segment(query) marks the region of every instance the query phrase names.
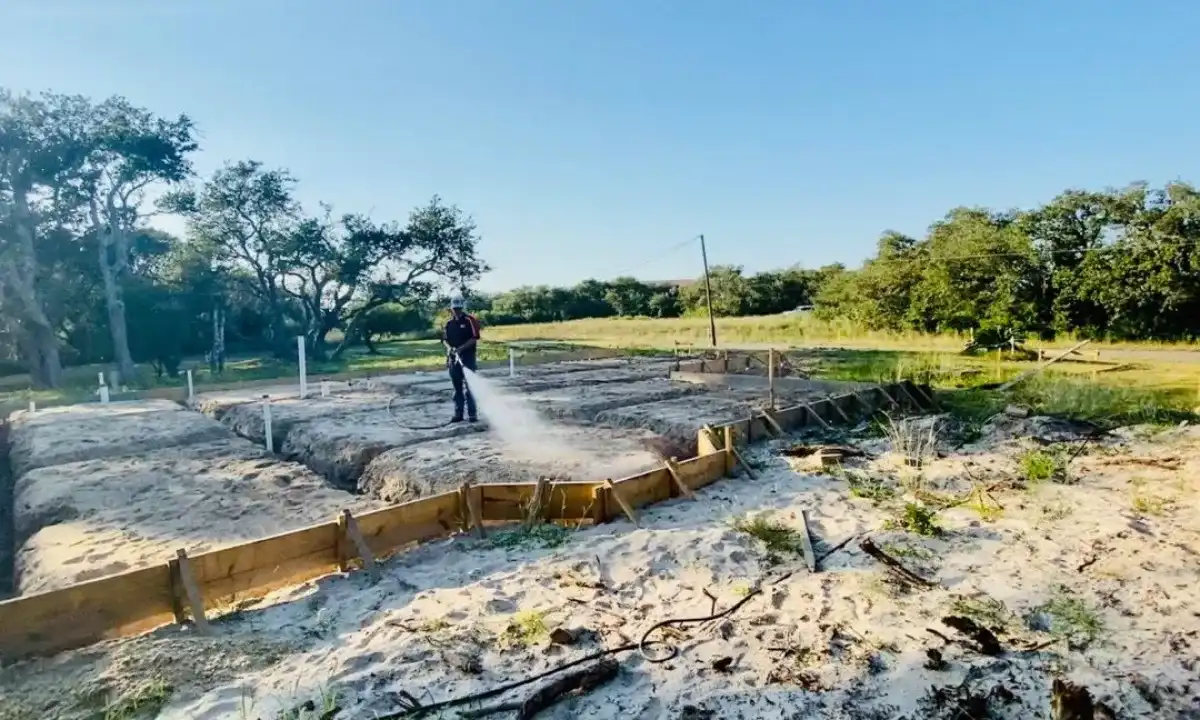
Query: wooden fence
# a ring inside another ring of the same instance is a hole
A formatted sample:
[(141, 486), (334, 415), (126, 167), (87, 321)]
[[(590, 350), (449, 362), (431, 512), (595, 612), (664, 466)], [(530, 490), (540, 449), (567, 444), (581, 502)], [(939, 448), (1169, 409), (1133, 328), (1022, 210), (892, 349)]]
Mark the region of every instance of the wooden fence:
[(416, 544), (470, 530), (483, 533), (486, 526), (524, 519), (530, 507), (540, 508), (540, 521), (604, 523), (624, 513), (636, 523), (636, 509), (692, 492), (733, 472), (740, 459), (737, 446), (790, 428), (812, 424), (825, 426), (893, 406), (919, 410), (931, 404), (927, 389), (906, 382), (854, 392), (699, 431), (699, 456), (615, 481), (476, 485), (353, 516), (346, 512), (328, 522), (192, 556), (180, 550), (174, 559), (162, 564), (0, 602), (0, 659), (10, 660), (56, 653), (190, 619), (203, 631), (208, 611), (232, 607), (278, 589), (360, 566), (374, 571), (375, 562)]

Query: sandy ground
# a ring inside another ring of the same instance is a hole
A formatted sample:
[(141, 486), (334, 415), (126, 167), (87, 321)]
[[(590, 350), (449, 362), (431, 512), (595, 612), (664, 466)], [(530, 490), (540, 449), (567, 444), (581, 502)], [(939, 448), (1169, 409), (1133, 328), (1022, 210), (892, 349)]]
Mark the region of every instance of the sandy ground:
[(579, 426), (557, 425), (538, 437), (541, 442), (537, 452), (523, 453), (488, 435), (478, 434), (423, 443), (388, 451), (371, 462), (359, 482), (361, 492), (392, 502), (401, 502), (455, 489), (468, 480), (477, 483), (534, 482), (543, 477), (564, 480), (595, 481), (630, 476), (661, 465), (662, 459), (650, 449), (656, 436), (643, 431), (614, 432)]
[(703, 392), (702, 387), (688, 383), (676, 383), (664, 378), (657, 378), (619, 384), (573, 385), (554, 389), (525, 393), (524, 397), (543, 413), (551, 417), (564, 418), (580, 421), (592, 421), (599, 413), (613, 408), (645, 403), (663, 401)]
[(274, 460), (261, 448), (246, 440), (231, 439), (40, 468), (22, 475), (15, 484), (17, 588), (24, 594), (66, 586), (73, 583), (169, 560), (178, 547), (196, 553), (245, 540), (256, 539), (333, 518), (341, 508), (362, 509), (378, 504), (333, 489), (302, 465)]
[[(159, 682), (173, 686), (162, 719), (275, 718), (279, 710), (302, 710), (291, 717), (318, 717), (328, 704), (342, 708), (337, 718), (367, 718), (399, 709), (404, 691), (426, 704), (491, 688), (605, 648), (636, 642), (652, 625), (670, 618), (706, 616), (753, 595), (731, 616), (650, 636), (677, 648), (678, 656), (663, 663), (664, 644), (622, 653), (618, 679), (543, 714), (549, 718), (856, 718), (1048, 718), (1050, 680), (1058, 676), (1081, 682), (1122, 718), (1200, 718), (1200, 513), (1196, 501), (1200, 430), (1128, 431), (1081, 447), (1075, 430), (1034, 419), (999, 423), (956, 452), (944, 441), (941, 458), (929, 457), (919, 472), (904, 465), (884, 440), (865, 438), (858, 445), (869, 453), (831, 474), (778, 452), (785, 440), (749, 450), (758, 477), (726, 479), (700, 492), (698, 502), (674, 501), (643, 510), (641, 530), (623, 522), (559, 533), (493, 533), (486, 541), (462, 537), (430, 544), (385, 564), (383, 580), (372, 587), (362, 575), (329, 578), (281, 593), (216, 623), (216, 637), (202, 639), (176, 628), (0, 670), (0, 703), (58, 717), (83, 717), (78, 698), (86, 691), (135, 692)], [(761, 516), (795, 530), (804, 510), (820, 557), (853, 536), (811, 574), (791, 547), (771, 552), (733, 522)], [(937, 536), (926, 537), (896, 525), (906, 502), (961, 499), (956, 490), (991, 487), (989, 504), (961, 504), (936, 513)], [(1058, 480), (1021, 482), (1022, 457), (1032, 449), (1079, 453)], [(906, 584), (861, 550), (857, 539), (864, 534), (930, 584)], [(943, 621), (957, 616), (991, 629), (1000, 653), (969, 639)], [(570, 630), (571, 645), (551, 644), (549, 630)], [(523, 698), (536, 684), (488, 702)]]
[(185, 409), (177, 403), (162, 400), (96, 403), (43, 409), (35, 412), (17, 411), (10, 416), (10, 457), (13, 474), (17, 477), (33, 469), (95, 458), (102, 458), (230, 437), (229, 431), (211, 419)]

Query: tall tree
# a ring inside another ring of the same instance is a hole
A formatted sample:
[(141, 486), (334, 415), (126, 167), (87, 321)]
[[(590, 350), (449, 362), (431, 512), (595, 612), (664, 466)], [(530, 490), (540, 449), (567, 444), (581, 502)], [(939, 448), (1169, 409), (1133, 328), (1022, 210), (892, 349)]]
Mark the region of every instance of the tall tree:
[[(329, 329), (342, 325), (346, 330), (343, 341), (334, 352), (339, 356), (357, 336), (363, 314), (383, 304), (397, 302), (409, 304), (427, 300), (437, 286), (447, 286), (464, 295), (469, 285), (490, 269), (478, 254), (479, 238), (475, 221), (454, 205), (447, 205), (435, 194), (428, 203), (411, 211), (406, 225), (401, 229), (393, 225), (376, 225), (361, 217), (348, 216), (342, 220), (346, 234), (340, 253), (332, 256), (340, 261), (329, 266), (343, 295), (332, 294), (323, 309), (327, 314), (323, 323)], [(351, 301), (338, 305), (339, 297), (348, 297)]]
[(86, 210), (90, 232), (95, 235), (100, 270), (103, 282), (115, 363), (122, 378), (131, 379), (136, 376), (136, 367), (131, 353), (124, 297), (124, 289), (132, 258), (132, 243), (140, 225), (154, 212), (145, 207), (146, 191), (157, 183), (178, 183), (192, 172), (188, 155), (197, 149), (192, 121), (185, 114), (173, 119), (158, 118), (148, 110), (136, 107), (122, 97), (113, 97), (94, 107), (84, 105), (78, 109), (85, 115), (75, 121), (85, 128), (87, 147), (86, 159), (79, 169), (78, 188)]
[(62, 364), (58, 332), (47, 311), (42, 288), (46, 270), (39, 263), (39, 239), (63, 227), (67, 213), (61, 190), (66, 178), (79, 167), (86, 152), (86, 137), (78, 122), (78, 108), (87, 104), (84, 98), (46, 93), (38, 97), (18, 95), (0, 88), (0, 281), (9, 306), (18, 311), (22, 347), (35, 385), (58, 388), (61, 381)]
[[(226, 164), (199, 188), (184, 188), (164, 197), (163, 206), (186, 216), (194, 240), (212, 248), (214, 262), (235, 277), (248, 280), (248, 288), (261, 302), (268, 313), (270, 341), (277, 355), (286, 356), (292, 352), (285, 323), (285, 304), (287, 296), (282, 282), (290, 269), (289, 256), (293, 247), (293, 235), (299, 222), (300, 206), (293, 196), (296, 181), (287, 171), (279, 169), (269, 170), (258, 161), (241, 161)], [(245, 276), (235, 270), (246, 270)]]

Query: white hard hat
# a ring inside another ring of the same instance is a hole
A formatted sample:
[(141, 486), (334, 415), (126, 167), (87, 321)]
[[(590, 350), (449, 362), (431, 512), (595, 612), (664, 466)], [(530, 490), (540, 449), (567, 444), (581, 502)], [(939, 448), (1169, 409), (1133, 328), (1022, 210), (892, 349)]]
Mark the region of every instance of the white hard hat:
[(456, 295), (451, 298), (450, 303), (450, 307), (453, 309), (462, 309), (465, 307), (465, 303), (463, 297), (459, 295)]

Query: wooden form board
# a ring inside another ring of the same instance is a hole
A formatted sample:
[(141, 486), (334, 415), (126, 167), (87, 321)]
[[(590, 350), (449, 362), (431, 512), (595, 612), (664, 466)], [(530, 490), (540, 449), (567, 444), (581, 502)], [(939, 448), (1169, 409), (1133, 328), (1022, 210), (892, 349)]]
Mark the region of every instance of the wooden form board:
[[(0, 602), (0, 659), (17, 659), (33, 655), (46, 655), (149, 630), (175, 621), (177, 604), (170, 566), (165, 560), (161, 565), (130, 571), (56, 590)], [(359, 555), (353, 544), (345, 542), (335, 516), (329, 522), (189, 557), (204, 608), (211, 611), (339, 571), (340, 564)], [(415, 543), (455, 534), (462, 525), (464, 511), (458, 490), (354, 516), (367, 546), (375, 557), (383, 558)], [(700, 432), (698, 457), (678, 462), (675, 469), (684, 485), (695, 491), (729, 474), (732, 455), (723, 446), (729, 436), (736, 445), (772, 435), (763, 418), (759, 417), (715, 427), (712, 433)], [(544, 509), (547, 520), (607, 521), (623, 513), (618, 503), (605, 501), (604, 483), (553, 483)], [(841, 419), (829, 403), (837, 403), (850, 416), (863, 413), (863, 406), (886, 407), (885, 396), (921, 398), (921, 392), (902, 393), (897, 386), (886, 386), (882, 392), (863, 391), (776, 412), (775, 419), (785, 429), (810, 423), (809, 413), (818, 413), (831, 424)], [(485, 523), (520, 520), (536, 484), (475, 485)], [(634, 510), (675, 496), (679, 493), (666, 466), (615, 481), (613, 486)]]
[[(844, 424), (842, 413), (851, 418), (864, 417), (878, 410), (887, 409), (889, 404), (887, 396), (893, 397), (908, 409), (925, 410), (923, 398), (933, 391), (905, 382), (846, 393), (802, 405), (774, 411), (774, 419), (784, 430), (811, 425), (821, 425), (811, 414), (816, 414), (829, 425)], [(714, 427), (719, 440), (724, 426), (734, 427), (735, 441), (739, 446), (774, 437), (773, 428), (760, 415)], [(701, 453), (721, 450), (721, 445), (714, 446), (701, 434), (699, 444)], [(911, 407), (910, 396), (922, 403), (915, 407)], [(901, 385), (908, 389), (908, 396), (901, 391)]]
[(57, 590), (11, 599), (0, 603), (0, 658), (15, 659), (30, 655), (46, 655), (91, 644), (106, 639), (135, 634), (175, 621), (174, 602), (169, 566), (165, 561), (160, 565), (93, 580)]

